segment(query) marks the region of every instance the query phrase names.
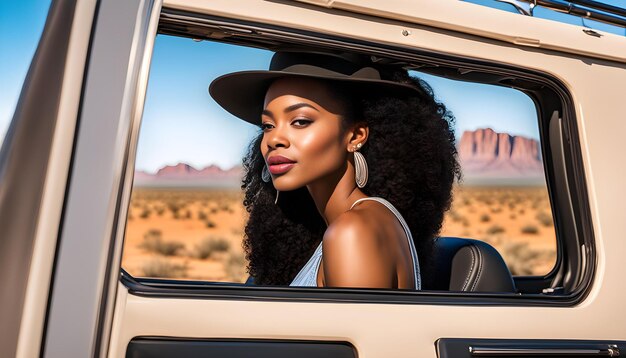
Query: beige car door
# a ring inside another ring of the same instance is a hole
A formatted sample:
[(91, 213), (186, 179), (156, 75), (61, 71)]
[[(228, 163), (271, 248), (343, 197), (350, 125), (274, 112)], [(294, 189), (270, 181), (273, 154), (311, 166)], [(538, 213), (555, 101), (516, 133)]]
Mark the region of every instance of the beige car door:
[[(621, 285), (624, 226), (616, 215), (626, 210), (626, 192), (620, 180), (626, 172), (610, 160), (626, 128), (620, 120), (625, 104), (618, 89), (626, 80), (626, 41), (617, 36), (590, 37), (576, 27), (494, 10), (458, 1), (335, 1), (331, 2), (168, 0), (164, 1), (102, 1), (97, 10), (97, 25), (92, 33), (89, 72), (84, 88), (81, 122), (72, 167), (46, 325), (44, 356), (168, 357), (172, 356), (283, 357), (415, 357), (548, 356), (612, 356), (625, 347), (626, 327), (621, 322)], [(229, 38), (236, 43), (294, 44), (370, 53), (412, 64), (436, 75), (517, 88), (531, 94), (538, 107), (546, 168), (559, 240), (559, 259), (555, 271), (543, 278), (515, 277), (518, 286), (533, 287), (536, 292), (506, 293), (274, 287), (214, 282), (190, 282), (138, 279), (120, 271), (121, 253), (152, 46), (157, 31), (192, 38)]]

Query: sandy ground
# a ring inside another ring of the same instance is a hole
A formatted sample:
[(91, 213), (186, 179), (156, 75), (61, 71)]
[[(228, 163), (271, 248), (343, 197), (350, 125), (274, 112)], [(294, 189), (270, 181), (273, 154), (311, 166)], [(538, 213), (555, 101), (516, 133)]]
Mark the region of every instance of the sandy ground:
[[(131, 206), (126, 228), (122, 267), (134, 276), (154, 276), (206, 280), (243, 282), (247, 277), (243, 271), (245, 265), (242, 246), (243, 228), (245, 221), (245, 212), (241, 202), (243, 197), (236, 191), (192, 190), (172, 190), (136, 189), (131, 199)], [(217, 251), (207, 258), (196, 258), (198, 247), (203, 240), (217, 240), (222, 239), (228, 241), (230, 248), (226, 251)], [(149, 237), (161, 236), (162, 247), (174, 243), (179, 243), (184, 246), (171, 255), (165, 255), (157, 250), (142, 248), (142, 243)], [(163, 273), (159, 275), (149, 274), (156, 270)], [(161, 235), (154, 235), (155, 230), (161, 231)], [(173, 212), (178, 211), (178, 218)]]
[[(133, 192), (126, 229), (122, 266), (132, 275), (138, 277), (168, 277), (182, 279), (241, 282), (247, 278), (242, 242), (246, 214), (242, 204), (242, 196), (238, 191), (171, 189), (138, 189)], [(543, 274), (549, 272), (555, 262), (556, 241), (547, 193), (542, 188), (515, 188), (485, 189), (469, 187), (455, 189), (453, 204), (445, 219), (441, 236), (467, 237), (486, 241), (493, 245), (502, 255), (514, 274)]]
[(452, 236), (465, 237), (482, 240), (488, 242), (498, 250), (514, 275), (540, 275), (548, 273), (553, 267), (556, 261), (556, 238), (549, 199), (545, 188), (516, 188), (512, 187), (500, 188), (457, 187), (454, 192), (454, 199), (451, 209), (446, 215), (440, 236)]

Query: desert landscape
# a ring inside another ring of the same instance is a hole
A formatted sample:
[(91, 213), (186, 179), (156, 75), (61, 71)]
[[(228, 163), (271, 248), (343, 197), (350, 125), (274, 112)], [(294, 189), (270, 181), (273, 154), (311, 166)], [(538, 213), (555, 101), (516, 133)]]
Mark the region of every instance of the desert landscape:
[[(154, 174), (138, 171), (135, 175), (126, 228), (122, 267), (133, 276), (236, 282), (244, 282), (248, 276), (242, 244), (246, 214), (242, 204), (242, 194), (238, 186), (242, 171), (238, 166), (224, 170), (215, 165), (197, 169), (184, 163), (163, 167)], [(452, 236), (470, 238), (486, 241), (498, 250), (514, 275), (540, 275), (548, 273), (556, 263), (556, 239), (550, 203), (545, 185), (542, 180), (543, 170), (538, 142), (533, 139), (501, 133), (486, 128), (463, 132), (458, 144), (460, 160), (464, 169), (464, 180), (454, 188), (452, 206), (446, 214), (440, 236)]]
[[(138, 188), (133, 192), (127, 223), (122, 267), (135, 277), (164, 277), (184, 279), (238, 282), (244, 282), (247, 277), (245, 270), (246, 263), (242, 248), (243, 230), (246, 215), (242, 203), (242, 194), (236, 189), (204, 189)], [(443, 227), (440, 235), (472, 238), (487, 241), (499, 251), (514, 275), (538, 275), (548, 273), (555, 263), (556, 242), (554, 228), (548, 198), (544, 188), (524, 187), (481, 188), (477, 187), (456, 187), (454, 193), (454, 203), (446, 214)]]
[(122, 262), (122, 267), (134, 277), (155, 277), (200, 280), (237, 282), (244, 282), (247, 277), (245, 270), (246, 265), (242, 246), (243, 230), (245, 219), (245, 211), (242, 205), (242, 194), (236, 189), (136, 188), (133, 192), (127, 221)]

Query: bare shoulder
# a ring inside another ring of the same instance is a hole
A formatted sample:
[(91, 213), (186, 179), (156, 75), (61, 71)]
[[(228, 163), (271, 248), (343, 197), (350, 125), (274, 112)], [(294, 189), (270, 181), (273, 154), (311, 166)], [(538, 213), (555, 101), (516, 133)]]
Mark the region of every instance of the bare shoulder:
[(375, 232), (376, 226), (372, 224), (372, 220), (361, 211), (351, 210), (340, 215), (331, 225), (329, 225), (324, 235), (324, 240), (333, 241), (345, 241), (358, 240), (362, 242), (365, 241), (375, 240), (377, 236)]
[(323, 241), (323, 261), (326, 286), (345, 287), (388, 287), (391, 283), (394, 265), (389, 255), (385, 254), (382, 240), (376, 226), (377, 226), (365, 212), (348, 211), (335, 220), (327, 229)]

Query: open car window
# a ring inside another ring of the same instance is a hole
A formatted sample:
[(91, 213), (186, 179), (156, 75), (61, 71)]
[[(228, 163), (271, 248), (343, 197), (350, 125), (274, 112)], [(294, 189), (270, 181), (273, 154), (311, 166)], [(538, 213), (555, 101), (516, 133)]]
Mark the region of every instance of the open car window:
[[(266, 69), (273, 52), (257, 48), (164, 35), (159, 35), (156, 40), (138, 145), (132, 194), (127, 220), (122, 268), (134, 277), (243, 283), (247, 278), (245, 252), (242, 245), (246, 216), (241, 188), (242, 158), (251, 140), (259, 131), (258, 127), (236, 119), (224, 110), (208, 95), (207, 86), (217, 76), (239, 70)], [(464, 178), (454, 186), (454, 201), (446, 214), (440, 235), (475, 239), (487, 242), (499, 251), (513, 275), (543, 276), (549, 273), (557, 261), (556, 238), (545, 178), (536, 106), (529, 96), (517, 90), (500, 86), (447, 79), (418, 69), (409, 72), (430, 84), (438, 100), (444, 103), (455, 116), (456, 143)]]

